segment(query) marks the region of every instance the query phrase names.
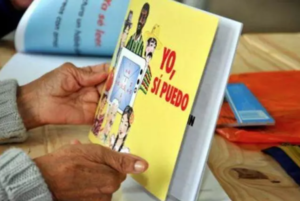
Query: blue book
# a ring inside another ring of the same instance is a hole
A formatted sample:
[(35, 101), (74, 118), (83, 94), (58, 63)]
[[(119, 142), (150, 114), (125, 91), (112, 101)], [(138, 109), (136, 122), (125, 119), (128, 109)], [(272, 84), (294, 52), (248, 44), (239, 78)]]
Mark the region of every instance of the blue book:
[(223, 105), (219, 119), (218, 126), (232, 126), (236, 127), (245, 126), (253, 126), (270, 125), (274, 125), (275, 121), (272, 117), (264, 107), (247, 87), (242, 83), (236, 83), (234, 84), (228, 84), (225, 94), (225, 101), (226, 101)]
[(125, 21), (128, 7), (130, 0), (72, 0), (57, 0), (53, 1), (45, 0), (35, 0), (23, 16), (16, 31), (16, 47), (19, 52), (46, 54), (67, 55), (73, 55), (105, 57), (111, 57), (115, 50), (116, 46), (120, 44), (119, 36)]

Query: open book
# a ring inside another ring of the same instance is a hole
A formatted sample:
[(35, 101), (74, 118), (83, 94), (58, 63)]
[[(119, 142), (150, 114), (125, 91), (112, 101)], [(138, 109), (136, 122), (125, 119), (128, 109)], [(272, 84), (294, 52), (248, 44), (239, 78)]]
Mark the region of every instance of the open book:
[[(0, 79), (16, 78), (21, 86), (35, 79), (65, 62), (72, 62), (78, 66), (86, 66), (111, 61), (111, 68), (112, 72), (105, 91), (100, 97), (108, 96), (104, 108), (111, 112), (116, 108), (115, 119), (119, 122), (112, 126), (113, 133), (97, 134), (90, 132), (90, 139), (96, 143), (103, 143), (98, 139), (105, 139), (103, 144), (115, 148), (118, 143), (109, 143), (117, 140), (120, 122), (123, 114), (127, 114), (128, 123), (132, 123), (132, 127), (125, 143), (115, 150), (140, 155), (150, 162), (150, 169), (143, 175), (134, 177), (137, 182), (129, 178), (123, 186), (122, 200), (141, 200), (146, 201), (169, 200), (193, 201), (198, 199), (203, 180), (207, 158), (218, 115), (223, 98), (227, 81), (242, 27), (240, 23), (192, 8), (170, 0), (105, 0), (101, 1), (87, 0), (73, 2), (66, 0), (49, 1), (45, 0), (35, 0), (22, 19), (17, 30), (15, 38), (18, 53), (8, 63), (0, 73)], [(178, 97), (181, 92), (181, 100), (173, 98), (173, 104), (169, 101), (163, 102), (159, 95), (163, 95), (163, 87), (157, 90), (153, 89), (156, 78), (163, 80), (171, 86), (176, 86)], [(144, 102), (148, 108), (153, 103), (164, 112), (159, 116), (151, 118), (142, 118), (138, 111), (142, 111)], [(162, 133), (167, 133), (156, 141), (150, 138), (149, 143), (151, 150), (144, 146), (146, 142), (136, 143), (143, 139), (143, 135)], [(154, 124), (152, 132), (142, 131), (142, 127), (147, 127), (144, 120)], [(159, 122), (161, 118), (168, 118), (174, 122)], [(138, 183), (149, 191), (142, 191)], [(163, 59), (166, 54), (165, 65), (161, 65)], [(103, 122), (107, 121), (108, 115), (104, 115)], [(120, 93), (120, 88), (127, 93)], [(100, 126), (99, 131), (104, 128)], [(157, 141), (157, 148), (154, 146)]]

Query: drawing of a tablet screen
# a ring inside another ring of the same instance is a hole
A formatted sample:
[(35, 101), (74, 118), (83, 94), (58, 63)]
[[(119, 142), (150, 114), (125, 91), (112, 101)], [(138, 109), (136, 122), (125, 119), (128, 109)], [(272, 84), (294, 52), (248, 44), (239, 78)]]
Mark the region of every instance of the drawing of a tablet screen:
[(135, 87), (137, 86), (137, 82), (140, 74), (141, 69), (140, 65), (136, 63), (127, 57), (123, 56), (120, 61), (120, 65), (117, 67), (119, 68), (116, 73), (115, 82), (109, 99), (111, 103), (115, 99), (117, 99), (119, 103), (119, 109), (121, 113), (123, 112), (127, 105), (133, 106), (131, 104), (133, 103), (132, 99), (134, 99), (136, 94), (135, 91)]

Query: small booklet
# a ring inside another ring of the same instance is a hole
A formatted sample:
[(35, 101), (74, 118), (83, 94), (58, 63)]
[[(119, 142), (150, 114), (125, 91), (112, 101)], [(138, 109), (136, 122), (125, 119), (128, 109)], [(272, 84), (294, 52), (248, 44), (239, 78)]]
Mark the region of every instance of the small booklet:
[(214, 39), (218, 25), (218, 18), (169, 0), (131, 0), (120, 36), (118, 45), (112, 60), (109, 77), (100, 98), (94, 124), (89, 135), (91, 141), (108, 147), (118, 152), (135, 154), (144, 158), (149, 162), (150, 166), (147, 172), (141, 175), (136, 175), (132, 177), (160, 200), (165, 200), (167, 195), (187, 124), (204, 70)]
[(272, 117), (258, 100), (254, 95), (247, 87), (244, 83), (235, 83), (233, 84), (228, 84), (225, 94), (225, 98), (218, 121), (218, 127), (226, 126), (233, 127), (256, 126), (274, 125), (275, 121)]

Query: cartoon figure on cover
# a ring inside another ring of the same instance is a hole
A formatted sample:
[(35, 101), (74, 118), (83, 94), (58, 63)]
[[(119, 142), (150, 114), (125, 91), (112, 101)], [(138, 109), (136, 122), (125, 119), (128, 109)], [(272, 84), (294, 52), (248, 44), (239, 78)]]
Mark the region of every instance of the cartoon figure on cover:
[[(100, 139), (102, 143), (106, 144), (108, 139), (108, 136), (115, 120), (118, 109), (119, 104), (117, 100), (114, 100), (112, 104), (110, 104), (108, 109), (106, 113), (105, 113), (104, 109), (107, 103), (107, 96), (105, 93), (100, 100), (100, 105), (98, 111), (97, 110), (96, 116), (94, 120), (94, 124), (92, 128), (92, 131), (96, 137), (97, 136)], [(104, 128), (102, 128), (102, 127), (104, 120), (104, 118), (106, 122)]]
[(144, 46), (143, 38), (142, 33), (144, 27), (147, 21), (150, 11), (150, 5), (147, 3), (145, 3), (142, 8), (139, 18), (136, 31), (130, 38), (126, 46), (127, 49), (142, 57)]
[(109, 108), (106, 114), (106, 122), (104, 128), (105, 129), (101, 129), (98, 137), (99, 137), (102, 143), (106, 145), (108, 144), (108, 138), (113, 125), (118, 111), (119, 104), (118, 100), (114, 99), (115, 100), (111, 103)]
[(130, 153), (130, 149), (127, 147), (125, 147), (125, 141), (127, 137), (131, 126), (132, 126), (134, 119), (134, 113), (132, 107), (128, 106), (127, 106), (124, 111), (122, 115), (121, 124), (120, 122), (119, 129), (117, 135), (113, 134), (110, 139), (110, 148), (118, 152), (126, 153)]
[(152, 79), (152, 74), (150, 66), (150, 63), (153, 58), (155, 50), (160, 50), (162, 46), (162, 44), (160, 40), (159, 39), (160, 30), (160, 26), (156, 24), (152, 29), (150, 33), (150, 31), (145, 32), (147, 44), (146, 42), (146, 48), (144, 54), (146, 62), (147, 68), (146, 73), (141, 86), (140, 85), (140, 90), (146, 95), (150, 87), (150, 86)]
[(116, 63), (118, 62), (119, 58), (122, 48), (124, 48), (126, 44), (127, 39), (132, 26), (132, 21), (133, 13), (134, 12), (130, 11), (128, 16), (125, 22), (122, 35), (121, 36), (118, 52), (117, 51)]
[[(145, 3), (142, 8), (139, 18), (136, 32), (132, 35), (127, 43), (126, 48), (141, 57), (144, 55), (144, 57), (146, 61), (146, 68), (147, 68), (145, 76), (140, 87), (140, 90), (146, 95), (148, 91), (152, 80), (152, 75), (150, 65), (150, 63), (154, 55), (155, 49), (160, 50), (162, 44), (159, 39), (160, 30), (160, 26), (156, 24), (152, 29), (151, 31), (147, 31), (145, 34), (146, 38), (146, 47), (144, 50), (144, 44), (142, 31), (146, 23), (150, 13), (150, 5), (147, 3)], [(131, 18), (133, 14), (131, 10), (130, 12)], [(127, 33), (126, 38), (128, 35)]]
[[(101, 144), (105, 145), (118, 152), (130, 153), (130, 148), (125, 145), (126, 140), (133, 125), (134, 119), (134, 100), (138, 94), (137, 89), (141, 90), (146, 96), (152, 80), (152, 74), (150, 66), (150, 63), (153, 58), (155, 51), (160, 49), (162, 45), (161, 41), (159, 40), (160, 26), (156, 24), (153, 27), (151, 31), (146, 31), (143, 37), (143, 30), (144, 28), (150, 13), (150, 5), (146, 2), (141, 9), (135, 32), (128, 38), (131, 29), (134, 12), (130, 10), (124, 24), (123, 31), (121, 35), (115, 61), (109, 74), (105, 87), (105, 91), (100, 100), (98, 109), (95, 117), (94, 124), (92, 128), (92, 133), (97, 137)], [(117, 127), (114, 126), (116, 119), (120, 120)], [(139, 67), (137, 67), (136, 63), (140, 63)], [(137, 62), (141, 60), (144, 62)]]
[(104, 109), (106, 105), (107, 101), (107, 95), (105, 94), (104, 93), (102, 97), (100, 97), (100, 106), (99, 106), (97, 111), (96, 114), (93, 125), (92, 130), (92, 131), (94, 134), (94, 135), (98, 136), (98, 135), (100, 131), (100, 129), (103, 123), (105, 115)]

